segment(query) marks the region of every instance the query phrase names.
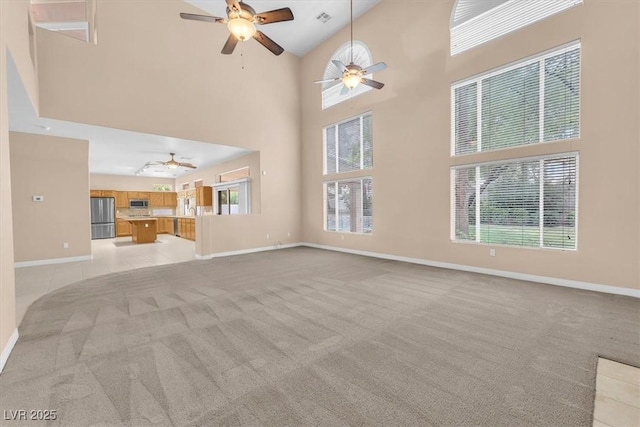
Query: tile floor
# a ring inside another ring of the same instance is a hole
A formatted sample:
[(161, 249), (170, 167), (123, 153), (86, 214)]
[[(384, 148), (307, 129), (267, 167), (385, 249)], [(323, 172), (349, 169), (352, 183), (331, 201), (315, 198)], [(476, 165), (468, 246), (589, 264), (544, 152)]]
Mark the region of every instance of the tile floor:
[[(16, 314), (19, 325), (28, 307), (37, 299), (46, 294), (69, 284), (98, 275), (150, 266), (188, 261), (195, 259), (195, 246), (194, 242), (168, 235), (159, 235), (156, 244), (132, 244), (129, 237), (92, 241), (93, 260), (68, 263), (16, 268)], [(593, 427), (629, 427), (640, 426), (640, 369), (601, 358), (598, 362), (596, 382), (596, 392)]]
[(157, 265), (189, 261), (195, 259), (195, 242), (169, 235), (159, 235), (155, 244), (133, 244), (130, 237), (96, 240), (92, 240), (92, 260), (67, 263), (16, 268), (15, 272), (16, 288), (16, 314), (17, 321), (19, 325), (27, 309), (35, 300), (48, 293), (75, 282), (107, 273)]
[(640, 368), (619, 363), (605, 359), (599, 357), (597, 369), (595, 405), (593, 427), (635, 427), (640, 426)]

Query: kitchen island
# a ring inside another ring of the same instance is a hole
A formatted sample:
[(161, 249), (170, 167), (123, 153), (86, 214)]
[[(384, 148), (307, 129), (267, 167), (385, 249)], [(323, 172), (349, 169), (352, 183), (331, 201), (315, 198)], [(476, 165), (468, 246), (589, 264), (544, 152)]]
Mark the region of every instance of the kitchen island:
[(157, 237), (157, 218), (128, 218), (127, 221), (131, 224), (132, 232), (132, 241), (136, 243), (152, 243), (156, 241)]

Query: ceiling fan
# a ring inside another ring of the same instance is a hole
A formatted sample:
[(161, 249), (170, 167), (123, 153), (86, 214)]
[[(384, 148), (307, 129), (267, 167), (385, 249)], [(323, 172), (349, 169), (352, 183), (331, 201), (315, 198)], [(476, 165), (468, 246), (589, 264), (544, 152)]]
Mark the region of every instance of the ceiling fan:
[(294, 20), (293, 12), (288, 7), (256, 14), (255, 10), (249, 5), (243, 1), (231, 0), (226, 0), (228, 19), (219, 17), (186, 13), (180, 13), (180, 17), (184, 19), (208, 22), (227, 24), (230, 34), (221, 52), (223, 54), (231, 54), (234, 50), (238, 42), (253, 38), (269, 50), (275, 55), (280, 55), (284, 50), (283, 48), (263, 33), (255, 28), (255, 25), (264, 25), (273, 23)]
[(170, 169), (175, 169), (179, 167), (184, 167), (194, 169), (198, 168), (190, 163), (184, 163), (174, 160), (175, 153), (169, 153), (171, 157), (171, 159), (167, 161), (163, 162), (148, 163), (147, 165), (151, 165), (155, 164), (159, 165), (163, 165), (169, 168)]
[(382, 89), (385, 84), (365, 77), (375, 72), (384, 70), (387, 66), (383, 61), (363, 68), (353, 62), (353, 0), (350, 0), (350, 52), (351, 56), (350, 63), (347, 65), (338, 60), (332, 60), (332, 63), (343, 73), (339, 76), (334, 78), (316, 81), (313, 83), (327, 83), (341, 80), (344, 85), (339, 95), (345, 95), (351, 90), (355, 88), (360, 84), (372, 87), (376, 89)]

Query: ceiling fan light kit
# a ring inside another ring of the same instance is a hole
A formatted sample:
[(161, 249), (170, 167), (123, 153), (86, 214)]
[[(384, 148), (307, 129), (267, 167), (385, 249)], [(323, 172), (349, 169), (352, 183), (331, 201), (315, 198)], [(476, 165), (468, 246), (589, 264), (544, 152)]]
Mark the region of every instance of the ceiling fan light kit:
[(338, 60), (332, 60), (335, 66), (341, 71), (342, 75), (338, 77), (330, 79), (316, 81), (313, 83), (327, 83), (341, 80), (344, 86), (340, 95), (345, 95), (361, 84), (377, 89), (383, 89), (384, 83), (369, 79), (364, 77), (375, 72), (384, 70), (387, 66), (383, 61), (369, 66), (363, 69), (362, 67), (354, 63), (353, 58), (353, 0), (350, 0), (350, 62), (347, 66)]
[(253, 37), (257, 31), (253, 23), (243, 18), (237, 17), (229, 20), (228, 27), (229, 31), (240, 41), (244, 41), (248, 39)]
[(352, 89), (356, 88), (362, 81), (362, 79), (358, 72), (354, 70), (355, 71), (348, 70), (344, 75), (342, 78), (343, 85), (347, 87), (347, 88)]
[(233, 53), (238, 41), (245, 41), (251, 38), (256, 40), (275, 55), (280, 55), (284, 50), (282, 47), (256, 28), (256, 25), (264, 25), (279, 22), (290, 21), (294, 19), (293, 14), (289, 8), (283, 8), (257, 14), (251, 6), (241, 1), (233, 0), (226, 0), (227, 6), (227, 19), (219, 17), (186, 13), (180, 13), (180, 17), (184, 19), (191, 20), (226, 24), (230, 34), (221, 52), (223, 54), (229, 54)]

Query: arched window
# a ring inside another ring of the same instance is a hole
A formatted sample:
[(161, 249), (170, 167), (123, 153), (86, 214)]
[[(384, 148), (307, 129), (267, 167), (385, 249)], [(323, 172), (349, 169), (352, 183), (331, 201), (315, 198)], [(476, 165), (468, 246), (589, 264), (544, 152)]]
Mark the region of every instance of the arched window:
[(583, 0), (469, 0), (456, 0), (451, 15), (450, 23), (451, 55), (457, 54), (527, 26), (570, 8), (582, 4)]
[[(370, 90), (373, 88), (361, 84), (344, 95), (340, 94), (343, 86), (342, 82), (340, 80), (322, 84), (322, 108), (325, 109)], [(347, 66), (351, 61), (351, 42), (346, 42), (336, 50), (328, 62), (322, 79), (329, 79), (341, 76), (341, 70), (333, 64), (332, 60), (338, 60)], [(365, 44), (359, 41), (353, 41), (353, 62), (363, 68), (373, 64), (372, 56), (369, 50)], [(367, 78), (373, 78), (373, 74), (369, 74)]]

